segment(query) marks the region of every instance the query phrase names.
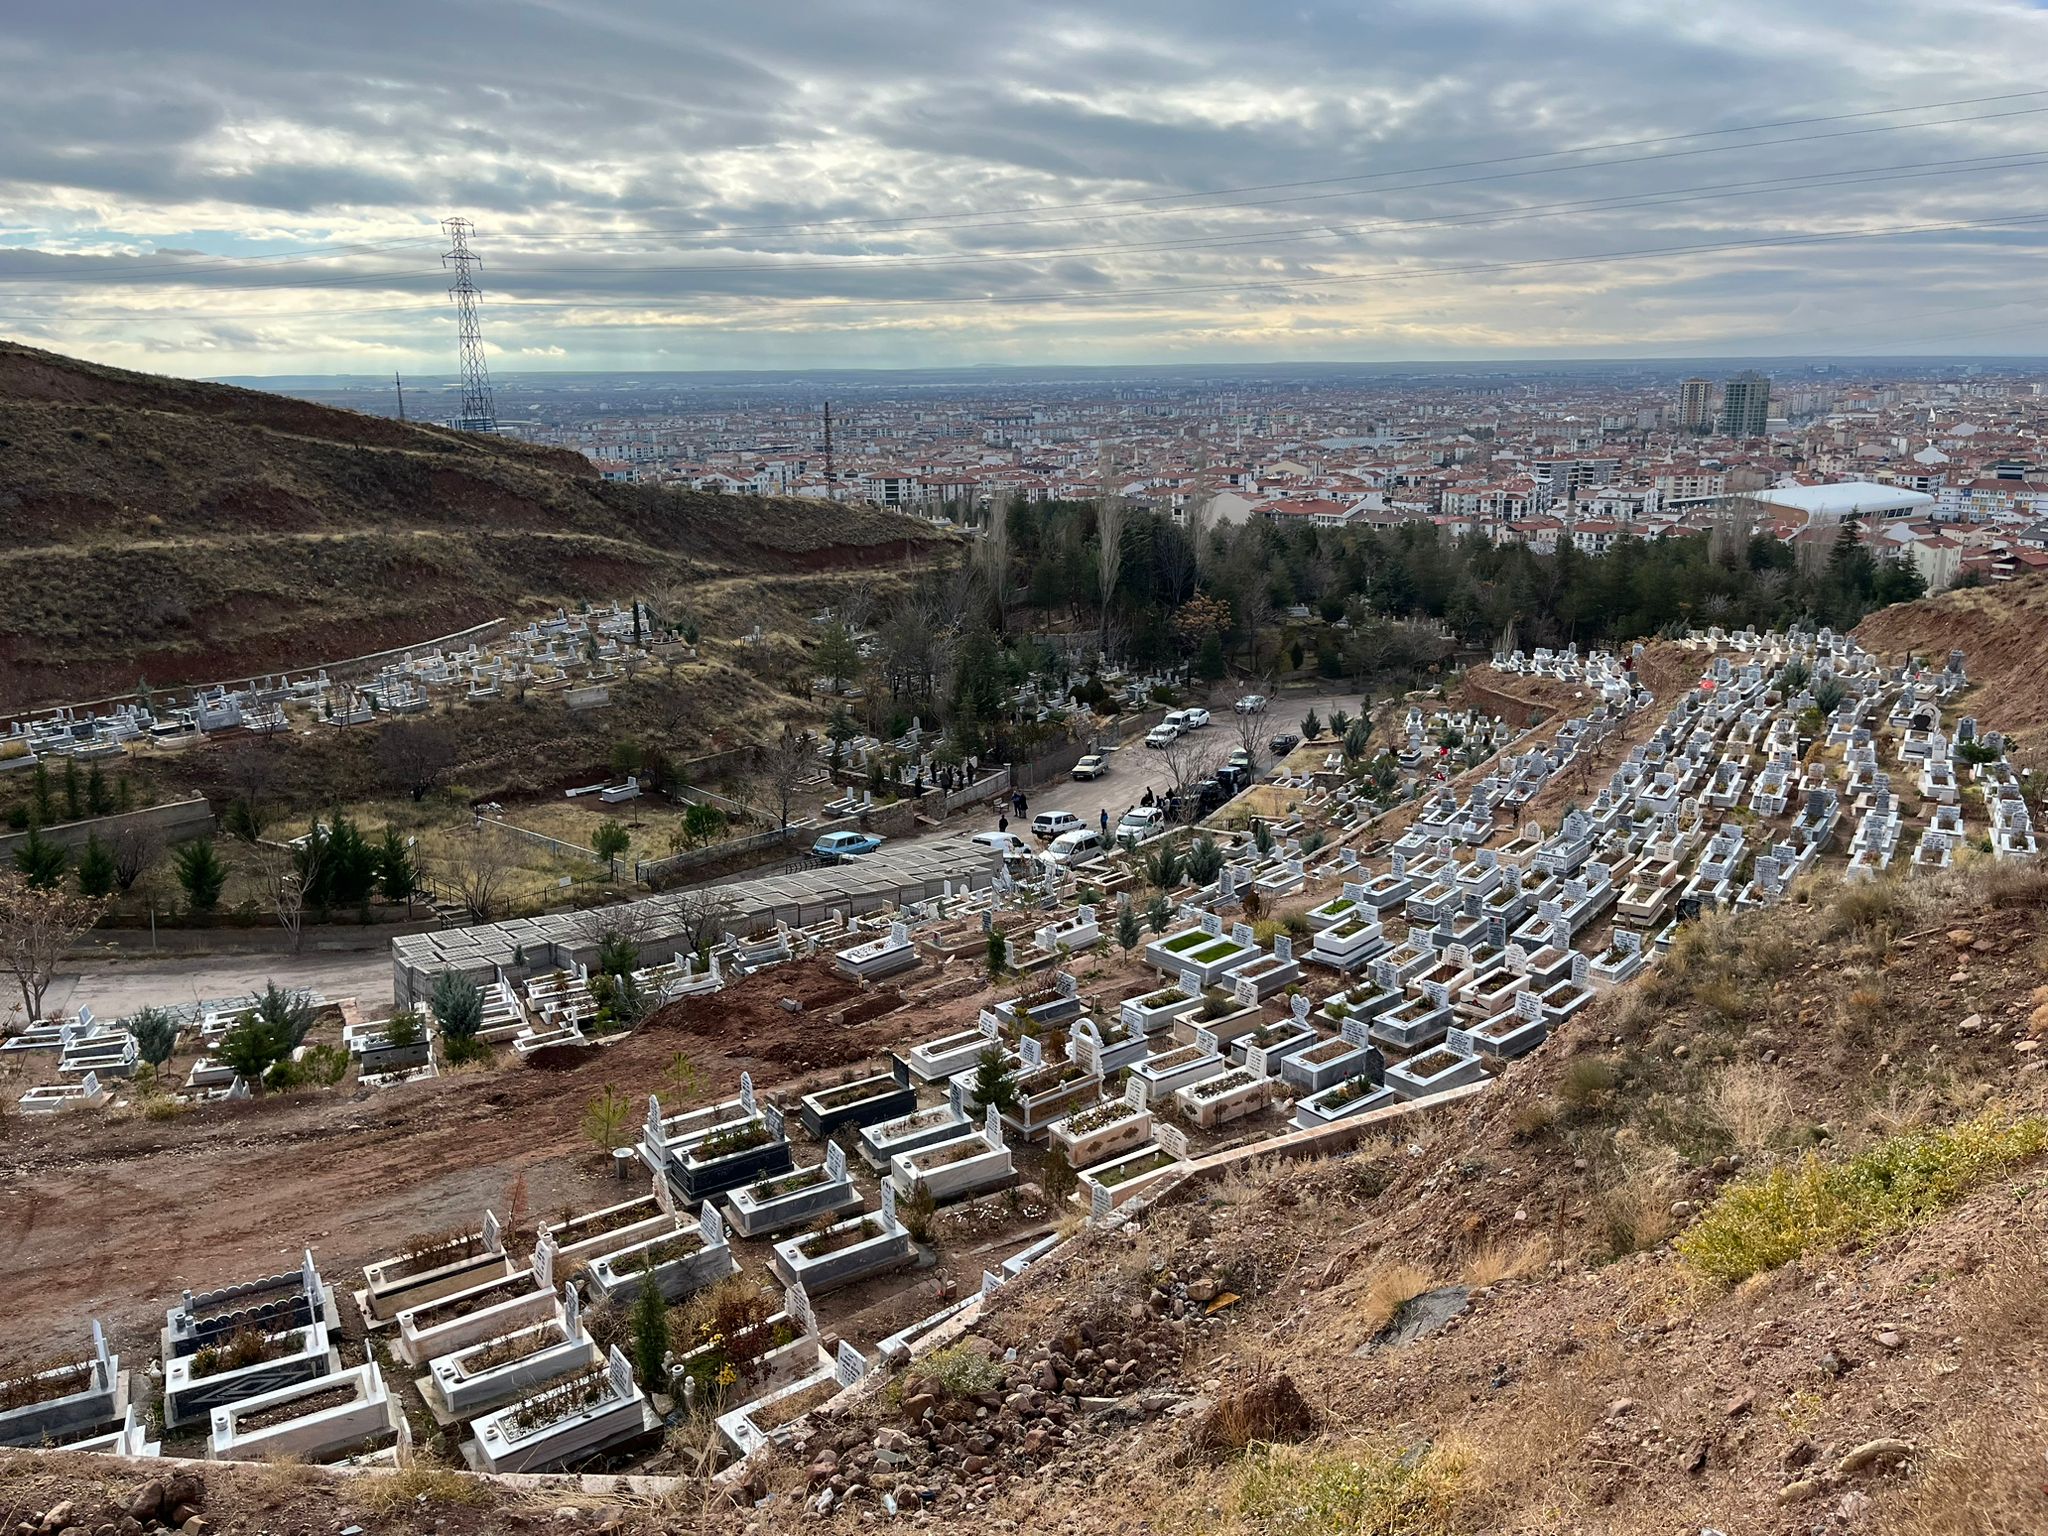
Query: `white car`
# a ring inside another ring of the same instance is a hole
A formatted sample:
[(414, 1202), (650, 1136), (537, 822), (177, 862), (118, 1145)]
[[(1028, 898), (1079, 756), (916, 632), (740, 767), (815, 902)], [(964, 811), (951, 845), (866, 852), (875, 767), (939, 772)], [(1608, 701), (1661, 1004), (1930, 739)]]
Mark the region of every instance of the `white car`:
[(1085, 824), (1073, 813), (1065, 811), (1046, 811), (1037, 813), (1032, 819), (1032, 834), (1042, 839), (1055, 840), (1065, 833), (1084, 828)]
[(1181, 733), (1171, 724), (1163, 723), (1151, 729), (1145, 738), (1145, 747), (1157, 749), (1166, 747), (1179, 738)]
[(1264, 712), (1268, 701), (1264, 695), (1250, 694), (1239, 699), (1234, 707), (1236, 713), (1242, 715), (1253, 715)]
[(1164, 811), (1159, 807), (1137, 806), (1125, 812), (1114, 828), (1114, 841), (1118, 843), (1141, 841), (1155, 834), (1164, 824)]
[(1211, 723), (1210, 712), (1204, 708), (1192, 707), (1183, 711), (1183, 730), (1195, 730), (1208, 727)]
[(1084, 827), (1061, 834), (1053, 840), (1044, 856), (1047, 861), (1061, 865), (1094, 856), (1103, 850), (1101, 835), (1093, 829)]
[(1090, 753), (1081, 757), (1075, 764), (1071, 772), (1072, 779), (1079, 781), (1099, 779), (1108, 771), (1108, 760), (1101, 754)]

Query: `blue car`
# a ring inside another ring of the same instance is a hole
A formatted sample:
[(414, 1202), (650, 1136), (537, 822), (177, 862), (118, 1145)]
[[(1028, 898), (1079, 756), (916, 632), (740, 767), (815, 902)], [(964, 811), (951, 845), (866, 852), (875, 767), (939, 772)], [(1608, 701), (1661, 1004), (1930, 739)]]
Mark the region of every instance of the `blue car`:
[(883, 839), (877, 835), (856, 831), (840, 831), (825, 834), (817, 839), (811, 850), (813, 856), (829, 863), (874, 852), (882, 845)]

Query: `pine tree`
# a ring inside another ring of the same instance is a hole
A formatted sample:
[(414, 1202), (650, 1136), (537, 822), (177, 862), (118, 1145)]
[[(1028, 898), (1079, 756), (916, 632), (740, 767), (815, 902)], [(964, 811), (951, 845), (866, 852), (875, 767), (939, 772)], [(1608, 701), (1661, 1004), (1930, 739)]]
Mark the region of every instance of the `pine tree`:
[(668, 1339), (666, 1303), (656, 1278), (651, 1257), (643, 1268), (641, 1287), (633, 1310), (632, 1331), (635, 1368), (644, 1389), (651, 1393), (667, 1391), (666, 1360)]
[(32, 825), (27, 836), (14, 849), (14, 866), (32, 889), (55, 889), (61, 881), (68, 860), (63, 847), (44, 838), (39, 826)]
[(104, 772), (98, 763), (94, 763), (88, 771), (86, 782), (86, 797), (88, 810), (92, 816), (103, 816), (114, 812), (114, 801), (108, 787)]
[(175, 1048), (179, 1031), (175, 1018), (166, 1010), (155, 1007), (146, 1007), (129, 1016), (126, 1022), (129, 1031), (136, 1041), (139, 1056), (149, 1065), (159, 1067), (170, 1058)]
[(90, 897), (103, 897), (112, 893), (116, 880), (116, 868), (113, 853), (95, 832), (90, 836), (78, 862), (76, 873), (80, 894)]
[(1121, 907), (1118, 916), (1116, 933), (1119, 946), (1126, 951), (1134, 949), (1142, 936), (1139, 920), (1135, 909), (1127, 903)]
[(451, 1059), (462, 1060), (478, 1052), (477, 1038), (482, 1026), (482, 997), (474, 982), (457, 972), (442, 972), (436, 979), (430, 997), (430, 1005)]
[(1017, 1101), (1015, 1077), (1007, 1068), (1000, 1050), (990, 1047), (982, 1051), (978, 1058), (970, 1098), (979, 1110), (993, 1106), (1000, 1110), (1015, 1109)]
[(410, 911), (411, 902), (418, 889), (419, 877), (418, 869), (411, 852), (395, 827), (387, 827), (377, 851), (378, 879), (385, 901), (395, 904), (404, 902)]
[(187, 898), (188, 905), (193, 912), (210, 912), (217, 906), (227, 878), (227, 872), (210, 842), (201, 840), (185, 844), (176, 851), (173, 860), (176, 877)]

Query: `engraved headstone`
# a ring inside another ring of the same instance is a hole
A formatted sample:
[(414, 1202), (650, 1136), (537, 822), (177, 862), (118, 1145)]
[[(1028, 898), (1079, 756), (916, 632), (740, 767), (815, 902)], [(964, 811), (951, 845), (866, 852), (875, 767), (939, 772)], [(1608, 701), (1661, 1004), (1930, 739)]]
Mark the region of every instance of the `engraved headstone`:
[(799, 1337), (809, 1337), (815, 1334), (817, 1329), (815, 1314), (806, 1290), (800, 1282), (788, 1287), (785, 1292), (784, 1310), (799, 1329)]
[(850, 1343), (842, 1339), (839, 1344), (834, 1365), (834, 1380), (841, 1389), (851, 1388), (863, 1380), (869, 1371), (868, 1362), (863, 1354)]

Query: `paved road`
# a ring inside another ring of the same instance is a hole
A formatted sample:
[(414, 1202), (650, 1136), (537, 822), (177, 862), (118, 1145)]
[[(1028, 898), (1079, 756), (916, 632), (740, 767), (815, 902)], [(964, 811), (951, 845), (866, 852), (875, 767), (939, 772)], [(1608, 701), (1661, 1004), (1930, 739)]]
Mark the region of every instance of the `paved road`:
[[(333, 998), (353, 996), (380, 1010), (392, 997), (392, 963), (388, 946), (354, 953), (155, 955), (145, 952), (122, 958), (86, 960), (57, 977), (45, 1001), (46, 1012), (89, 1004), (100, 1014), (112, 1018), (147, 1004), (176, 1004), (259, 991), (270, 978), (284, 985), (314, 988)], [(1138, 803), (1149, 786), (1162, 800), (1172, 781), (1165, 755), (1135, 741), (1110, 753), (1110, 772), (1096, 782), (1055, 781), (1028, 795), (1030, 811), (1067, 810), (1098, 827), (1100, 812), (1107, 811), (1112, 827), (1125, 809)], [(1287, 696), (1269, 707), (1258, 728), (1260, 770), (1272, 766), (1265, 743), (1274, 733), (1299, 731), (1299, 722), (1312, 707), (1326, 720), (1334, 709), (1358, 710), (1359, 696), (1349, 689)], [(1213, 713), (1213, 724), (1197, 735), (1219, 764), (1241, 743), (1229, 697)], [(994, 829), (996, 816), (977, 812), (948, 820), (946, 834)], [(758, 871), (735, 877), (742, 882), (760, 879)], [(1028, 836), (1028, 814), (1019, 830)]]
[[(1029, 817), (1045, 810), (1067, 810), (1099, 830), (1101, 813), (1106, 809), (1112, 829), (1124, 811), (1140, 802), (1147, 787), (1162, 799), (1173, 781), (1165, 753), (1145, 747), (1140, 737), (1109, 754), (1110, 770), (1102, 779), (1088, 782), (1061, 780), (1027, 793), (1029, 808), (1023, 827), (1011, 826), (1029, 836)], [(1357, 713), (1361, 698), (1354, 690), (1345, 690), (1286, 696), (1274, 701), (1258, 720), (1258, 769), (1262, 774), (1273, 766), (1266, 743), (1274, 734), (1299, 733), (1299, 723), (1312, 707), (1326, 722), (1335, 708)], [(1219, 765), (1241, 744), (1238, 728), (1239, 718), (1231, 710), (1231, 699), (1223, 699), (1212, 712), (1212, 724), (1195, 735)], [(974, 817), (975, 830), (995, 826), (994, 817)]]

